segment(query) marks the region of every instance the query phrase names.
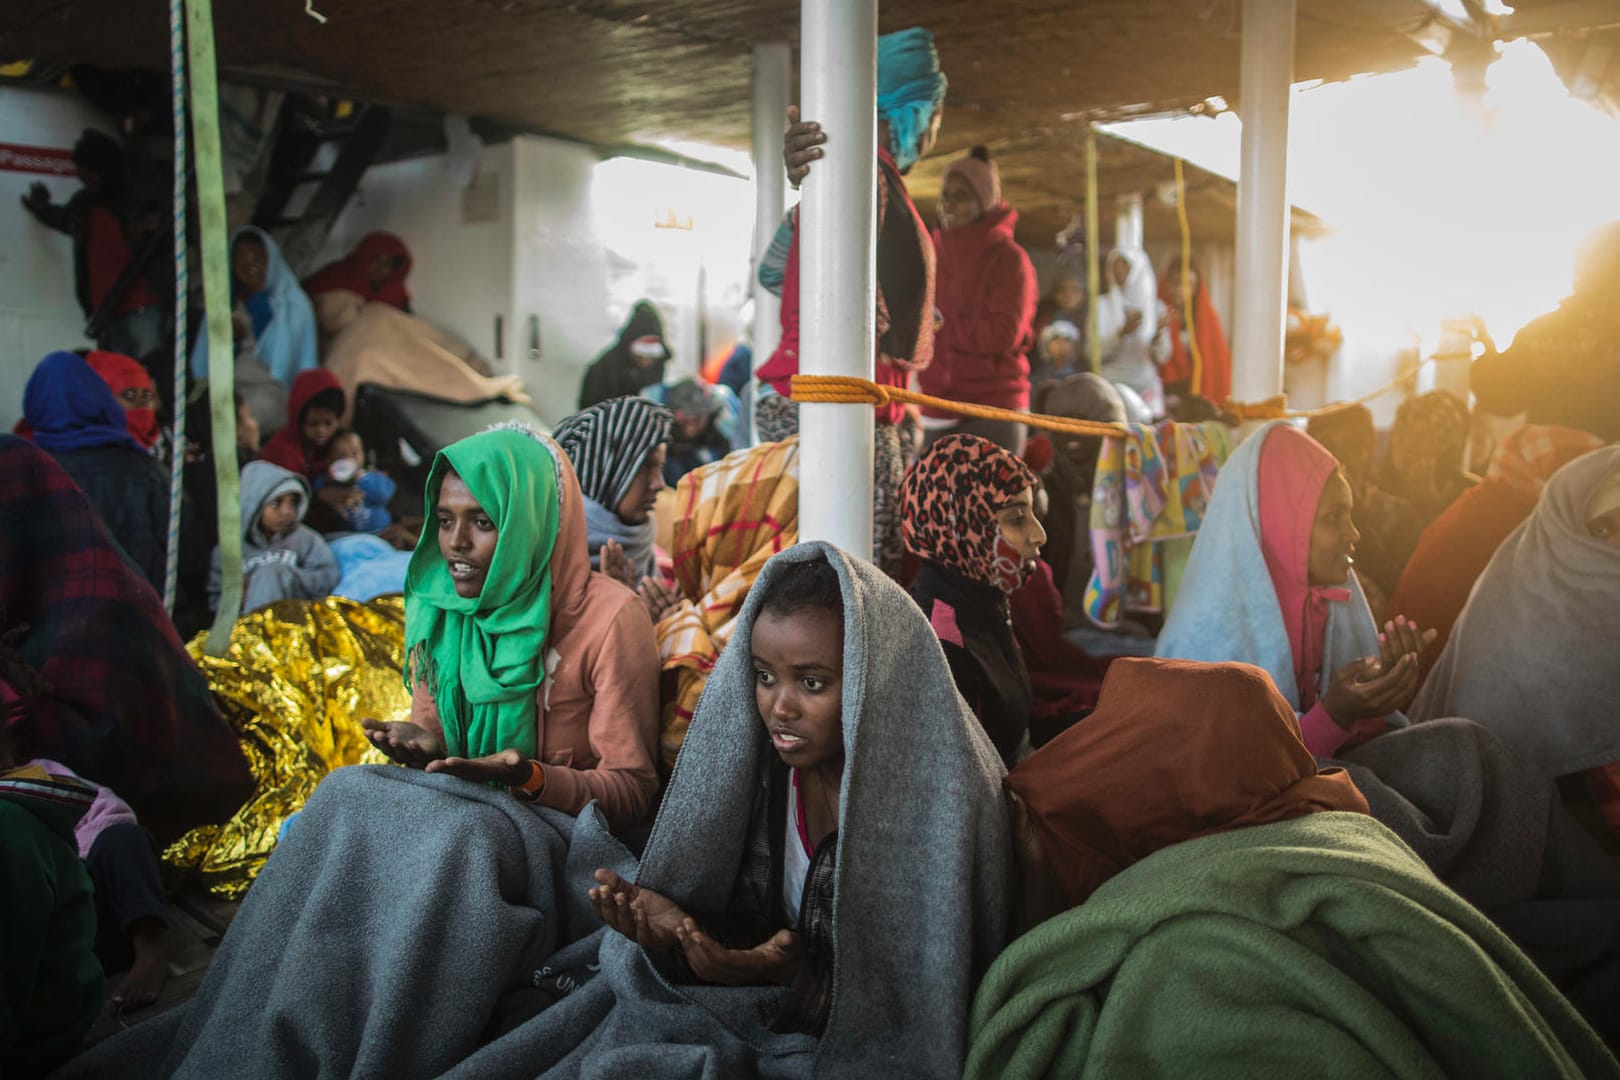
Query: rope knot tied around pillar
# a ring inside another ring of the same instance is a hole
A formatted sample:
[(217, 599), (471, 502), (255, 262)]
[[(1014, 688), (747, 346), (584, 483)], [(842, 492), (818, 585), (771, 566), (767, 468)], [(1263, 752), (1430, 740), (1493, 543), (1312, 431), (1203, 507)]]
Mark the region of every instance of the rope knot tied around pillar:
[(1287, 407), (1287, 398), (1285, 394), (1278, 394), (1258, 402), (1241, 402), (1229, 399), (1225, 404), (1225, 410), (1242, 422), (1304, 417), (1311, 414), (1290, 412)]
[(953, 401), (924, 394), (901, 387), (885, 386), (863, 378), (849, 376), (796, 374), (791, 379), (791, 400), (801, 403), (850, 404), (881, 406), (894, 402), (924, 406), (934, 410), (964, 416), (1016, 422), (1047, 430), (1102, 437), (1123, 435), (1127, 429), (1122, 425), (1072, 419)]
[(889, 388), (863, 378), (847, 376), (794, 374), (791, 381), (791, 397), (793, 401), (838, 404), (865, 404), (879, 407), (889, 404), (892, 399)]

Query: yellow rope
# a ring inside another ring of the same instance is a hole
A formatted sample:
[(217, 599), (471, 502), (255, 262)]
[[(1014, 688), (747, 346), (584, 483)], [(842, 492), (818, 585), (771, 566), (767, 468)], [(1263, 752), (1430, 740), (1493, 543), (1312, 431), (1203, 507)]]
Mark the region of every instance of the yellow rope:
[(1186, 203), (1183, 160), (1178, 157), (1174, 159), (1174, 171), (1176, 190), (1176, 202), (1181, 238), (1181, 255), (1180, 270), (1183, 300), (1183, 329), (1186, 336), (1193, 367), (1191, 382), (1192, 393), (1201, 395), (1203, 391), (1202, 373), (1203, 360), (1194, 325), (1194, 299), (1191, 287), (1191, 242), (1190, 227)]
[(1098, 302), (1101, 286), (1098, 248), (1100, 240), (1097, 144), (1095, 128), (1088, 122), (1085, 146), (1086, 193), (1085, 212), (1085, 241), (1087, 304), (1087, 319), (1086, 338), (1089, 368), (1094, 373), (1099, 372), (1101, 364), (1101, 344), (1098, 332)]
[[(1047, 430), (1081, 435), (1110, 436), (1125, 434), (1126, 426), (953, 401), (898, 387), (881, 385), (862, 378), (847, 376), (794, 374), (791, 381), (791, 400), (799, 403), (885, 405), (896, 402), (922, 406), (963, 416), (1020, 423)], [(1288, 410), (1286, 395), (1280, 394), (1260, 402), (1244, 403), (1228, 400), (1222, 408), (1240, 421), (1255, 421), (1275, 419), (1306, 419), (1330, 413), (1351, 405), (1363, 404), (1397, 387), (1415, 374), (1415, 369), (1399, 375), (1375, 389), (1349, 402), (1336, 403), (1312, 410)]]

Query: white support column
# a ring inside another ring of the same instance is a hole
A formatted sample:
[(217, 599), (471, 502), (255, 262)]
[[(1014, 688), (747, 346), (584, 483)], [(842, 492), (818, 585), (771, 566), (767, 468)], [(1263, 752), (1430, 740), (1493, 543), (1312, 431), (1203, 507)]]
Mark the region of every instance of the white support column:
[(1144, 244), (1143, 196), (1139, 193), (1116, 196), (1116, 217), (1114, 239), (1114, 248), (1143, 250)]
[(1287, 186), (1287, 152), (1296, 9), (1296, 0), (1243, 0), (1239, 115), (1242, 119), (1241, 168), (1238, 193), (1233, 330), (1232, 394), (1238, 401), (1257, 402), (1282, 392), (1290, 213)]
[[(873, 378), (875, 342), (876, 0), (801, 0), (802, 115), (821, 124), (828, 136), (824, 154), (803, 184), (800, 216), (800, 372)], [(870, 559), (873, 506), (873, 408), (867, 404), (801, 404), (800, 538), (828, 541), (859, 557)]]
[(786, 111), (790, 103), (791, 50), (788, 44), (768, 44), (754, 46), (752, 77), (752, 147), (756, 194), (756, 215), (754, 232), (752, 294), (754, 301), (752, 336), (755, 368), (767, 361), (780, 339), (780, 299), (758, 284), (757, 270), (786, 209), (786, 180), (782, 157), (782, 138), (786, 123)]

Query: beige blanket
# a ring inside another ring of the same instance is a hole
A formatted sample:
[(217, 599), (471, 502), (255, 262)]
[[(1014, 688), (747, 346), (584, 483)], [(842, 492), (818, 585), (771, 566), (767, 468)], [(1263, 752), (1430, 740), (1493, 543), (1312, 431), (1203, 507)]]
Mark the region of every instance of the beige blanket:
[(363, 383), (419, 393), (452, 402), (471, 403), (500, 398), (523, 404), (531, 403), (519, 375), (489, 375), (487, 363), (469, 346), (419, 318), (383, 303), (367, 303), (358, 295), (343, 289), (318, 294), (314, 302), (323, 344), (323, 364), (341, 380), (352, 404), (357, 387)]

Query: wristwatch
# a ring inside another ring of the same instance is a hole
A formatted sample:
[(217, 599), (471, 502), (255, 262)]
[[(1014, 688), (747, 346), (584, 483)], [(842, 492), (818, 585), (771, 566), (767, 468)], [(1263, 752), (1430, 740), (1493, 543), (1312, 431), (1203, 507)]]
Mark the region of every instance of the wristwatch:
[(540, 762), (532, 759), (529, 761), (530, 771), (529, 777), (521, 784), (517, 786), (516, 790), (520, 797), (526, 801), (535, 802), (544, 790), (546, 779), (544, 768)]

